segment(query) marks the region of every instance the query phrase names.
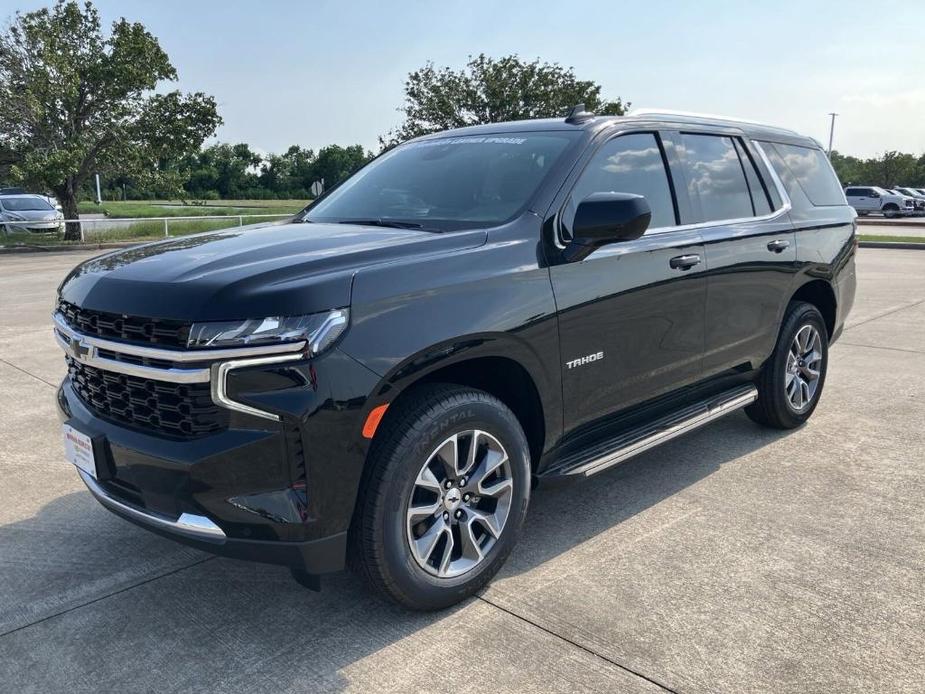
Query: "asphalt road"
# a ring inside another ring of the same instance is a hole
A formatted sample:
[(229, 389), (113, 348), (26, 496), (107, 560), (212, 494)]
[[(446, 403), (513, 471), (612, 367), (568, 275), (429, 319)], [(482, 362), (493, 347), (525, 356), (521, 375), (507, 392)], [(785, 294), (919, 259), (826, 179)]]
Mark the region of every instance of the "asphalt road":
[(59, 426), (53, 411), (53, 391), (64, 370), (48, 324), (55, 286), (79, 254), (0, 256), (0, 690), (12, 692), (157, 691), (436, 691), (922, 692), (925, 682), (925, 252), (863, 249), (859, 257), (859, 297), (843, 339), (834, 347), (823, 402), (805, 428), (786, 434), (762, 430), (738, 413), (585, 482), (535, 493), (522, 543), (484, 595), (444, 614), (411, 614), (371, 597), (350, 574), (327, 579), (320, 595), (298, 587), (284, 569), (209, 557), (143, 531), (99, 508), (62, 458)]

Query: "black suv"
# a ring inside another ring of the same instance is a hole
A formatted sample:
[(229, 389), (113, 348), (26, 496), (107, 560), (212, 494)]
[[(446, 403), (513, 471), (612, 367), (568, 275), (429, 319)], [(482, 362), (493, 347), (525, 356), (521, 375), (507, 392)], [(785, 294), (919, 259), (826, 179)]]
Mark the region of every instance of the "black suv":
[(70, 370), (58, 393), (68, 458), (101, 504), (148, 529), (218, 554), (286, 564), (300, 581), (315, 586), (319, 575), (350, 565), (379, 590), (411, 608), (434, 609), (455, 603), (483, 587), (513, 550), (535, 482), (591, 475), (741, 407), (759, 424), (788, 430), (806, 421), (818, 403), (825, 380), (829, 345), (839, 336), (855, 295), (856, 217), (817, 142), (784, 129), (718, 118), (656, 112), (597, 118), (577, 106), (567, 118), (478, 126), (419, 138), (386, 152), (286, 225), (205, 233), (110, 253), (77, 266), (60, 286), (54, 329)]

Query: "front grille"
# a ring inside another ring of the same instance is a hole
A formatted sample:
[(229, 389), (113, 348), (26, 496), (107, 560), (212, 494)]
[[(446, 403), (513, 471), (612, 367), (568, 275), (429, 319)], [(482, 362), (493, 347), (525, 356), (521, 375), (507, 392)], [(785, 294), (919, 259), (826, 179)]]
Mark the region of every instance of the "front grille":
[(58, 310), (63, 316), (70, 327), (84, 334), (109, 339), (151, 344), (163, 347), (186, 348), (191, 325), (187, 322), (165, 319), (145, 318), (85, 309), (64, 301), (59, 301)]
[(174, 436), (186, 438), (202, 436), (224, 430), (228, 425), (228, 411), (213, 404), (208, 383), (182, 384), (143, 378), (97, 369), (67, 357), (69, 377), (80, 399), (99, 416), (141, 428), (147, 431), (156, 431)]

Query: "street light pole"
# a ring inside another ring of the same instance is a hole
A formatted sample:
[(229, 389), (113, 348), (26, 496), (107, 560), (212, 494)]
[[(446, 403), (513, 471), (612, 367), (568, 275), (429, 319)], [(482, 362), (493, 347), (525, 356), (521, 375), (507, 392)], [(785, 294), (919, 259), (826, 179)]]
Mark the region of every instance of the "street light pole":
[(831, 155), (833, 144), (834, 131), (835, 119), (838, 114), (834, 112), (828, 113), (831, 117), (830, 130), (830, 134), (827, 154), (830, 159)]

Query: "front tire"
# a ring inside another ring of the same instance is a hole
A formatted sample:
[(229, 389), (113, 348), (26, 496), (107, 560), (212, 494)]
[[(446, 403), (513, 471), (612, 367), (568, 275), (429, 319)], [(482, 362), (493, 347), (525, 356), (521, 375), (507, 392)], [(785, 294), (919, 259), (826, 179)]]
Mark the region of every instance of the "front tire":
[(483, 588), (500, 568), (517, 541), (529, 501), (530, 483), (529, 445), (517, 418), (501, 401), (482, 391), (456, 385), (424, 385), (405, 395), (394, 406), (373, 441), (351, 532), (350, 566), (377, 591), (407, 607), (422, 610), (442, 609), (464, 600)]
[(804, 302), (790, 302), (786, 311), (774, 352), (763, 366), (756, 384), (758, 391), (758, 400), (746, 408), (746, 413), (753, 421), (772, 428), (791, 429), (800, 426), (811, 416), (819, 401), (825, 381), (828, 361), (828, 333), (823, 317), (814, 305)]
[(885, 217), (890, 218), (895, 218), (899, 216), (900, 212), (899, 208), (896, 204), (890, 203), (883, 207), (883, 213)]

